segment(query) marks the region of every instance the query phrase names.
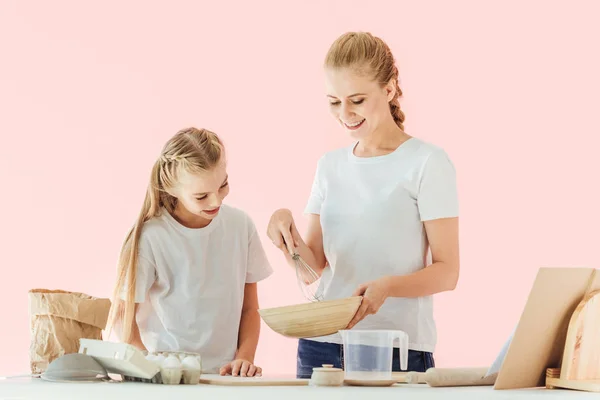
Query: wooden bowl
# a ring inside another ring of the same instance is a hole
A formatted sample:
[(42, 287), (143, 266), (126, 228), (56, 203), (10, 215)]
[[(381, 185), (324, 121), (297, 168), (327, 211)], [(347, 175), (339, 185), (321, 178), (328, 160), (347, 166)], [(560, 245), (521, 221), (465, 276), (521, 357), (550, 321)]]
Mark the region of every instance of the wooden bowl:
[(354, 296), (354, 297), (301, 304), (265, 309), (260, 309), (259, 313), (264, 322), (274, 331), (284, 336), (294, 338), (307, 338), (333, 334), (347, 327), (348, 323), (352, 320), (362, 301), (362, 296)]

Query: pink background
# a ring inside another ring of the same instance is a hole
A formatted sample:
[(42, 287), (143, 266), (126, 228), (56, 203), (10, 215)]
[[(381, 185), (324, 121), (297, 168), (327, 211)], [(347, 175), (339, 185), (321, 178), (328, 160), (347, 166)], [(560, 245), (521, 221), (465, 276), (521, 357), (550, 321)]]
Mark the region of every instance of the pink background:
[[(306, 227), (302, 213), (318, 157), (325, 151), (351, 143), (327, 112), (321, 64), (328, 46), (340, 34), (349, 30), (368, 30), (388, 41), (399, 63), (407, 132), (444, 147), (455, 162), (460, 182), (462, 271), (457, 291), (437, 295), (435, 313), (439, 329), (438, 366), (489, 366), (518, 319), (537, 269), (542, 266), (598, 267), (599, 190), (598, 122), (600, 83), (598, 1), (433, 2), (365, 1), (291, 2), (104, 1), (0, 1), (0, 6), (0, 133), (2, 137), (0, 164), (2, 223), (0, 238), (2, 259), (0, 374), (27, 373), (29, 341), (27, 291), (32, 288), (62, 289), (109, 297), (113, 285), (117, 255), (124, 235), (140, 209), (151, 165), (164, 142), (179, 129), (191, 125), (213, 129), (225, 139), (229, 151), (231, 194), (227, 201), (248, 211), (255, 221), (277, 273), (260, 287), (261, 306), (270, 307), (303, 301), (292, 271), (266, 238), (266, 225), (273, 209), (291, 207), (302, 231)], [(256, 362), (267, 371), (295, 372), (296, 341), (283, 338), (263, 326)]]

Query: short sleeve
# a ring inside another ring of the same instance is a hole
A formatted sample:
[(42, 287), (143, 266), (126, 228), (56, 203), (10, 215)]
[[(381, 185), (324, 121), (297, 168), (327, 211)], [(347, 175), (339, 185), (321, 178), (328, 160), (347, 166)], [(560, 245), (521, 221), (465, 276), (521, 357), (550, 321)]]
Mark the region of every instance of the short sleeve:
[(310, 195), (304, 210), (304, 214), (321, 214), (321, 208), (324, 198), (324, 192), (322, 184), (323, 183), (322, 172), (322, 158), (317, 164), (316, 172), (315, 172), (311, 189)]
[(417, 202), (421, 221), (425, 221), (442, 218), (457, 217), (459, 212), (456, 173), (454, 165), (444, 150), (440, 149), (435, 149), (430, 155), (426, 161), (421, 176), (417, 198)]
[[(145, 302), (148, 293), (156, 279), (156, 268), (151, 256), (147, 254), (147, 251), (140, 251), (138, 257), (135, 286), (136, 286), (134, 297), (136, 303), (141, 303)], [(127, 290), (127, 279), (121, 293), (121, 299), (125, 301)], [(140, 243), (140, 247), (143, 249), (143, 243)]]
[(249, 217), (249, 227), (248, 232), (249, 236), (248, 243), (248, 254), (246, 278), (246, 283), (255, 283), (265, 279), (270, 276), (273, 272), (272, 268), (269, 262), (263, 247), (258, 233), (252, 220)]

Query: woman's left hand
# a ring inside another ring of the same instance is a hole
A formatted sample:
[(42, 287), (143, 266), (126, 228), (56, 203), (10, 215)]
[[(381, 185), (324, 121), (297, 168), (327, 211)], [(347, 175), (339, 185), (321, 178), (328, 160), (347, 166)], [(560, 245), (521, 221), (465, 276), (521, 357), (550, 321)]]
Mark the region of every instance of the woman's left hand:
[(262, 372), (261, 368), (256, 366), (251, 362), (247, 360), (243, 359), (237, 359), (221, 367), (220, 371), (220, 375), (229, 375), (247, 377), (257, 376), (261, 376)]
[(376, 280), (361, 284), (353, 294), (353, 296), (363, 296), (361, 304), (354, 317), (348, 325), (346, 329), (350, 329), (368, 315), (377, 313), (380, 308), (389, 295), (389, 280), (385, 277)]

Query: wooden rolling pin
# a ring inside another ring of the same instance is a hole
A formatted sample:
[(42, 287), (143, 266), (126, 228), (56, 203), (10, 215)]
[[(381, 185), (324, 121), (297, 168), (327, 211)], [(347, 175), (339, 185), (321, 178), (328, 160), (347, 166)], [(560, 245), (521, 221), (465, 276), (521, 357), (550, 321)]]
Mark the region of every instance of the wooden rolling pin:
[(468, 386), (489, 386), (494, 385), (497, 374), (486, 376), (488, 368), (431, 368), (424, 372), (394, 372), (392, 377), (400, 383), (424, 383), (430, 386), (435, 387)]

